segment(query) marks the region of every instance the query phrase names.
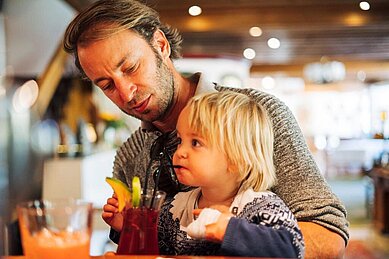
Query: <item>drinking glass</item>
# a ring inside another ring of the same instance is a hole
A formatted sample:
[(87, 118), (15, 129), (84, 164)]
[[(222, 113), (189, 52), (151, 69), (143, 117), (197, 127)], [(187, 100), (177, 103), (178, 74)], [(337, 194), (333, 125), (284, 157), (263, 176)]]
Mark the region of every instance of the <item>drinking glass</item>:
[(92, 203), (79, 200), (67, 199), (61, 199), (57, 200), (37, 200), (21, 203), (17, 205), (17, 210), (21, 234), (22, 243), (25, 256), (29, 259), (50, 259), (89, 258), (91, 232), (92, 230)]
[(152, 190), (148, 190), (146, 194), (141, 194), (141, 202), (139, 207), (132, 207), (131, 203), (128, 203), (124, 211), (124, 220), (120, 238), (117, 250), (117, 254), (121, 255), (125, 254), (148, 255), (159, 255), (158, 242), (158, 231), (157, 229), (159, 212), (167, 194), (162, 191), (153, 192)]

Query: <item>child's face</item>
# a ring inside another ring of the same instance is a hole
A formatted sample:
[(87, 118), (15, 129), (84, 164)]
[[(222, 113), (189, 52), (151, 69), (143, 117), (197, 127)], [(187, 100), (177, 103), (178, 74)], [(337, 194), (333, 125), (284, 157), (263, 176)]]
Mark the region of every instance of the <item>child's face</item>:
[(182, 183), (186, 185), (200, 187), (215, 187), (218, 185), (223, 185), (227, 179), (227, 177), (233, 177), (231, 173), (227, 176), (228, 166), (227, 159), (225, 155), (214, 147), (209, 145), (209, 143), (190, 128), (188, 121), (189, 109), (185, 108), (181, 113), (178, 120), (177, 127), (178, 136), (181, 141), (173, 157), (173, 165), (180, 167), (175, 169), (178, 180)]

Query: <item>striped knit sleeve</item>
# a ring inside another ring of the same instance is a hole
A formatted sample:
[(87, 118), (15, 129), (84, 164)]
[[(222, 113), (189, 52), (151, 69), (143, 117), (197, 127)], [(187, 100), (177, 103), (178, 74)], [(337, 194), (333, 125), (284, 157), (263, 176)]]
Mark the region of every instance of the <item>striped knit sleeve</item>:
[(117, 151), (114, 161), (113, 168), (113, 177), (119, 179), (125, 183), (127, 183), (127, 179), (131, 179), (133, 175), (127, 175), (133, 170), (127, 170), (128, 167), (131, 167), (135, 160), (135, 157), (141, 153), (144, 145), (145, 139), (145, 133), (139, 127), (122, 145)]

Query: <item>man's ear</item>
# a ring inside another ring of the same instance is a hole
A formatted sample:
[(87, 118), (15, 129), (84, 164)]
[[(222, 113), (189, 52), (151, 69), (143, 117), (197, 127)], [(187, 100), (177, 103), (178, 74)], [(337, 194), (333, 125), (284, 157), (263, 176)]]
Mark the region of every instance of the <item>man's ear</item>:
[(170, 45), (164, 33), (159, 29), (158, 29), (154, 32), (153, 39), (153, 44), (154, 48), (158, 51), (163, 59), (169, 58), (171, 53)]

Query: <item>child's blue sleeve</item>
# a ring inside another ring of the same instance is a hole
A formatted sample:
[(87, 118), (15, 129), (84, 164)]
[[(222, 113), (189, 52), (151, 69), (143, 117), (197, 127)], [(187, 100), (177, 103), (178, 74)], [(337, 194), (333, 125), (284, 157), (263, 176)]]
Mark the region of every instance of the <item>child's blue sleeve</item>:
[(234, 256), (257, 257), (303, 258), (304, 254), (304, 247), (302, 243), (297, 241), (293, 235), (293, 231), (298, 231), (301, 236), (301, 233), (299, 229), (288, 230), (283, 226), (278, 225), (274, 226), (265, 226), (258, 224), (249, 223), (246, 219), (238, 218), (231, 218), (227, 228), (221, 248), (221, 254), (225, 255)]

